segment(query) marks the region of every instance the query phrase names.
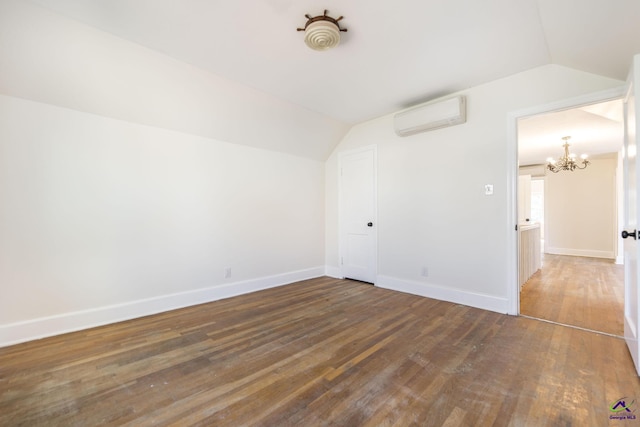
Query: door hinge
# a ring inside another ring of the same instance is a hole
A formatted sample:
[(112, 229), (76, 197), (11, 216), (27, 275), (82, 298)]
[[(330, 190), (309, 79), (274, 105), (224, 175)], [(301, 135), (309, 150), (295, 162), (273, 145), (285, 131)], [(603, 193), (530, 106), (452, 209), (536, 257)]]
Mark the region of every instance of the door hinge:
[(515, 227), (515, 231), (519, 230), (518, 229), (518, 225), (516, 223)]

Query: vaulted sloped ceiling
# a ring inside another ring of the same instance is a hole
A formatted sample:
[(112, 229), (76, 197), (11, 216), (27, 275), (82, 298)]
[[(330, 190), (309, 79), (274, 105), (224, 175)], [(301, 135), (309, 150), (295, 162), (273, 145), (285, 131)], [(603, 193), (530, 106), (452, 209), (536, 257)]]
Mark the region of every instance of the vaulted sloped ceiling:
[[(426, 0), (398, 0), (393, 2), (292, 0), (134, 0), (0, 0), (0, 93), (123, 120), (325, 161), (352, 125), (429, 100), (544, 65), (557, 64), (623, 82), (633, 55), (640, 52), (640, 0)], [(305, 25), (305, 14), (318, 15), (326, 8), (332, 17), (345, 16), (340, 25), (348, 29), (338, 47), (325, 53), (309, 50), (297, 28)], [(541, 162), (542, 151), (555, 153), (567, 126), (551, 129), (535, 118), (523, 122), (519, 148), (522, 162)], [(599, 121), (612, 128), (620, 124), (583, 110), (570, 116), (593, 124)], [(606, 140), (593, 130), (581, 141), (595, 144)], [(587, 150), (592, 154), (617, 151), (611, 145)], [(619, 147), (621, 138), (617, 129), (607, 139)], [(571, 122), (574, 129), (582, 127), (579, 122)], [(578, 143), (579, 130), (572, 130)], [(554, 122), (568, 122), (567, 116)]]
[[(187, 0), (32, 0), (40, 5), (89, 25), (166, 54), (196, 66), (349, 124), (360, 122), (427, 100), (546, 64), (554, 63), (624, 81), (632, 55), (640, 51), (640, 2), (636, 0), (487, 0), (399, 0), (391, 2), (316, 0), (255, 0), (219, 1)], [(342, 25), (348, 29), (340, 46), (331, 51), (317, 52), (307, 48), (296, 28), (305, 25), (305, 14), (320, 15), (325, 8), (333, 16), (343, 15)]]

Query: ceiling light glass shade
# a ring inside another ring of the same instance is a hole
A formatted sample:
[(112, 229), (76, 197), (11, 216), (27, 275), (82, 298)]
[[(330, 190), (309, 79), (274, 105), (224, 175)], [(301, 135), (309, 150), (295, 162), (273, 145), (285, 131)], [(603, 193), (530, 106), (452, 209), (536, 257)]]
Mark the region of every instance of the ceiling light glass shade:
[(338, 45), (340, 41), (340, 31), (338, 27), (331, 22), (322, 20), (321, 21), (313, 22), (305, 28), (305, 43), (312, 49), (320, 51), (326, 50), (334, 47)]

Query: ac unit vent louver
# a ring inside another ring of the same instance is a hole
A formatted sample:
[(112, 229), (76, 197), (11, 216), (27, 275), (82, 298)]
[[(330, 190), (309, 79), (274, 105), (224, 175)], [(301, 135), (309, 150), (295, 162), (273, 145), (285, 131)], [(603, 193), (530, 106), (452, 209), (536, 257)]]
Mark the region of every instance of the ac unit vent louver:
[(400, 136), (405, 136), (454, 125), (461, 124), (466, 122), (466, 101), (464, 96), (457, 96), (449, 99), (433, 101), (404, 111), (399, 113), (394, 116), (394, 125), (396, 133)]

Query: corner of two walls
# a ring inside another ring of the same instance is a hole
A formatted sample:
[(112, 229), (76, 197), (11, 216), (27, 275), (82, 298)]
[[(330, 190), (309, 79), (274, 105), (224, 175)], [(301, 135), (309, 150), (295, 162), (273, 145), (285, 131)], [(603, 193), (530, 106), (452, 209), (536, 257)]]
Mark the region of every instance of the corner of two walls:
[[(378, 152), (378, 268), (376, 285), (388, 288), (504, 313), (510, 312), (509, 288), (512, 284), (507, 263), (510, 234), (516, 219), (510, 218), (508, 169), (515, 166), (516, 159), (508, 159), (508, 113), (620, 86), (622, 82), (554, 65), (546, 65), (460, 92), (467, 97), (467, 120), (465, 124), (406, 137), (398, 137), (393, 131), (393, 114), (353, 126), (326, 163), (326, 269), (339, 276), (339, 245), (337, 161), (340, 152), (368, 145), (376, 145)], [(490, 196), (484, 194), (484, 184), (494, 185), (494, 194)], [(427, 278), (422, 275), (424, 267), (428, 272)]]

